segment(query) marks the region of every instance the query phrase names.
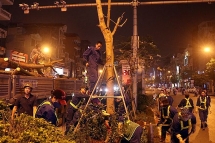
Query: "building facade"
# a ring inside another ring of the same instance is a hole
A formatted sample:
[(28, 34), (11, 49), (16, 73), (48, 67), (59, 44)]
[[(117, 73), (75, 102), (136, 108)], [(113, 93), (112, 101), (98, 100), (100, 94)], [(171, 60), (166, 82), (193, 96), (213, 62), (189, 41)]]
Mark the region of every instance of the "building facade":
[(66, 36), (65, 43), (65, 50), (68, 54), (69, 52), (69, 57), (71, 60), (71, 66), (70, 70), (71, 72), (70, 77), (74, 78), (83, 79), (86, 77), (86, 71), (85, 66), (83, 62), (83, 52), (87, 49), (90, 44), (91, 43), (87, 40), (81, 40), (81, 39), (78, 34), (74, 33), (66, 33), (65, 36)]
[(4, 57), (6, 53), (5, 44), (6, 39), (7, 35), (7, 27), (4, 23), (7, 21), (10, 21), (11, 17), (11, 13), (7, 10), (8, 6), (9, 8), (12, 4), (13, 6), (14, 0), (1, 0), (0, 3), (0, 57)]

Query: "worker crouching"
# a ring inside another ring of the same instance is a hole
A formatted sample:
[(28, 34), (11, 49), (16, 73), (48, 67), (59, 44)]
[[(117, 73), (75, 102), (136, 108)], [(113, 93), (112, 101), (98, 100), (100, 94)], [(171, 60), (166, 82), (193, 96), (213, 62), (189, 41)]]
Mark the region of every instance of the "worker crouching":
[(62, 105), (60, 104), (65, 105), (66, 103), (66, 101), (61, 99), (63, 99), (66, 96), (64, 91), (59, 89), (52, 91), (52, 95), (51, 95), (50, 99), (46, 100), (39, 105), (36, 113), (35, 117), (40, 118), (42, 118), (54, 125), (57, 125), (58, 124), (58, 120), (55, 109), (60, 107)]

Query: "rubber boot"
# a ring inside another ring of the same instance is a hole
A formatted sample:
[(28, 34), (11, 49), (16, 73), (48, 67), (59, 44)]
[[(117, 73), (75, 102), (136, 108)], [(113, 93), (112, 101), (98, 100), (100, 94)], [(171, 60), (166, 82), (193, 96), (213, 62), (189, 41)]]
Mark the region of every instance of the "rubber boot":
[(207, 126), (207, 122), (205, 120), (205, 129)]
[(202, 129), (205, 130), (205, 122), (202, 122)]

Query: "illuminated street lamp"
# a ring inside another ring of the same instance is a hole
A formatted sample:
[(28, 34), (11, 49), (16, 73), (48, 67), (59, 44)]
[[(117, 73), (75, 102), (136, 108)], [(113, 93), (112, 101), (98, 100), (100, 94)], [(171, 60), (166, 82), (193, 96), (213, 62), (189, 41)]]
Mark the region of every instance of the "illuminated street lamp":
[(49, 53), (50, 51), (51, 50), (47, 47), (44, 47), (43, 50), (44, 53)]
[(206, 47), (205, 46), (204, 51), (208, 53), (209, 52), (211, 51), (210, 47)]
[(99, 75), (101, 75), (103, 71), (101, 68), (98, 72), (99, 72)]

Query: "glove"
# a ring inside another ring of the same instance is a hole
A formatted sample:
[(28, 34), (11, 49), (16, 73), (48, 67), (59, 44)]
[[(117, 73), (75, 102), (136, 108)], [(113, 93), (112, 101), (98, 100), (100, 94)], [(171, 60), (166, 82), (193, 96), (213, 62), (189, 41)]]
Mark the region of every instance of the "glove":
[(196, 130), (196, 124), (192, 124), (192, 128), (191, 131), (193, 134)]
[(180, 143), (184, 143), (184, 141), (180, 134), (177, 134), (176, 136), (178, 139)]

